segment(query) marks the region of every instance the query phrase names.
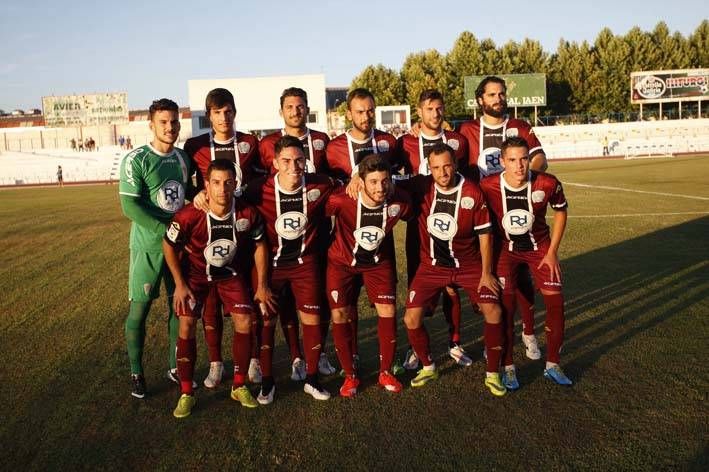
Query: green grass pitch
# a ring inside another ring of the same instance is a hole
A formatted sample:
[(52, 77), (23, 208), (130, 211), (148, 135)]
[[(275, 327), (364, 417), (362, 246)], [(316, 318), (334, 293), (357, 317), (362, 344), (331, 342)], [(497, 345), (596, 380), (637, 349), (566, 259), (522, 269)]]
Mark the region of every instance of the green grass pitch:
[[(4, 308), (0, 321), (1, 470), (56, 470), (88, 469), (151, 470), (316, 469), (325, 470), (698, 470), (708, 469), (709, 311), (709, 157), (678, 157), (669, 159), (551, 162), (550, 169), (565, 184), (570, 220), (561, 250), (565, 285), (567, 325), (562, 364), (575, 383), (570, 389), (553, 385), (542, 377), (543, 361), (527, 361), (518, 341), (515, 357), (522, 389), (495, 399), (483, 386), (482, 322), (464, 298), (463, 345), (476, 362), (470, 368), (457, 367), (446, 355), (446, 328), (440, 313), (426, 321), (442, 378), (421, 389), (406, 388), (400, 395), (392, 396), (376, 388), (377, 353), (376, 322), (368, 305), (362, 304), (360, 343), (363, 360), (363, 387), (358, 398), (316, 402), (302, 392), (302, 385), (290, 382), (287, 352), (280, 340), (276, 350), (277, 397), (273, 405), (248, 410), (229, 399), (228, 381), (215, 391), (199, 388), (193, 416), (179, 422), (171, 414), (180, 393), (166, 378), (167, 334), (164, 297), (155, 303), (147, 324), (145, 363), (149, 396), (143, 401), (131, 398), (123, 329), (127, 306), (128, 221), (120, 214), (116, 185), (6, 190), (0, 192), (0, 283)], [(209, 368), (200, 332), (196, 378), (201, 381)], [(536, 329), (544, 352), (544, 308), (537, 299)], [(400, 256), (400, 302), (404, 298), (405, 262)], [(324, 383), (335, 394), (342, 380), (335, 375)], [(399, 323), (399, 355), (406, 349), (405, 331)], [(224, 354), (229, 368), (231, 334), (225, 335)], [(331, 340), (326, 344), (331, 360), (335, 361)]]

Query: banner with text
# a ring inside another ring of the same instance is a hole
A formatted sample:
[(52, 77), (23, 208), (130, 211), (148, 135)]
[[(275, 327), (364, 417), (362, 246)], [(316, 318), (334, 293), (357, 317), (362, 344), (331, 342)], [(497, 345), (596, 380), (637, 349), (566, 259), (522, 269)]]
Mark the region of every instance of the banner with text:
[(47, 96), (42, 98), (43, 112), (47, 127), (90, 126), (120, 124), (127, 123), (129, 119), (127, 97), (127, 92), (113, 93), (57, 96)]
[[(518, 107), (523, 107), (546, 106), (546, 74), (515, 74), (497, 75), (505, 81), (507, 88), (507, 103), (509, 108)], [(466, 109), (472, 109), (476, 107), (477, 103), (475, 99), (475, 90), (479, 83), (487, 76), (466, 76), (464, 79), (464, 96), (466, 105)]]
[(709, 99), (709, 69), (685, 69), (677, 70), (632, 72), (630, 76), (631, 98), (631, 104), (670, 102), (704, 100)]

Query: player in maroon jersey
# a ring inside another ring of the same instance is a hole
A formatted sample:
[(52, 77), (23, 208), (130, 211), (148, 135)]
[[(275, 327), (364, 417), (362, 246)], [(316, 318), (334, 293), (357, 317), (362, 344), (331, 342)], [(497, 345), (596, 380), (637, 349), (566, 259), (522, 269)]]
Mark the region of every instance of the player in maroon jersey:
[(267, 281), (268, 248), (263, 237), (263, 223), (257, 210), (236, 199), (233, 194), (236, 187), (236, 175), (232, 162), (219, 159), (211, 162), (205, 173), (205, 187), (209, 197), (209, 211), (205, 212), (189, 204), (175, 215), (165, 235), (163, 246), (166, 262), (176, 282), (174, 302), (179, 321), (179, 335), (177, 345), (177, 363), (182, 395), (174, 412), (175, 417), (181, 418), (189, 415), (195, 402), (192, 382), (196, 357), (196, 342), (195, 337), (196, 321), (200, 316), (210, 289), (214, 286), (227, 312), (231, 313), (234, 329), (233, 345), (234, 373), (231, 397), (246, 407), (254, 407), (258, 405), (245, 385), (247, 367), (250, 355), (252, 305), (249, 292), (237, 262), (241, 258), (236, 254), (251, 246), (246, 242), (255, 241), (255, 265), (258, 276), (256, 298), (267, 304), (273, 304)]
[(421, 263), (409, 288), (404, 319), (409, 340), (424, 366), (410, 384), (415, 387), (420, 387), (437, 378), (438, 374), (430, 355), (429, 338), (422, 321), (424, 310), (437, 297), (440, 290), (447, 286), (459, 287), (465, 290), (473, 303), (477, 303), (484, 318), (484, 337), (487, 354), (487, 363), (485, 384), (495, 396), (503, 396), (506, 392), (499, 375), (499, 363), (503, 340), (503, 331), (501, 323), (501, 311), (498, 301), (499, 285), (492, 272), (492, 241), (490, 216), (482, 193), (476, 183), (457, 173), (453, 149), (445, 143), (438, 143), (432, 147), (428, 157), (431, 176), (419, 175), (399, 183), (409, 190), (419, 210), (420, 252)]
[[(387, 159), (395, 171), (402, 166), (395, 154), (396, 138), (392, 135), (374, 128), (375, 120), (375, 98), (369, 90), (362, 88), (356, 88), (348, 93), (346, 117), (352, 124), (352, 128), (335, 138), (328, 144), (326, 153), (330, 176), (345, 183), (350, 182), (351, 178), (357, 176), (358, 163), (366, 156), (372, 154), (378, 154)], [(352, 339), (352, 353), (357, 363), (359, 357), (357, 336), (358, 312), (356, 308), (350, 312)], [(386, 243), (393, 244), (393, 239)]]
[(362, 185), (356, 200), (347, 195), (343, 187), (328, 198), (325, 211), (326, 215), (335, 218), (334, 240), (328, 252), (327, 281), (327, 293), (332, 311), (333, 331), (338, 358), (345, 372), (345, 379), (340, 391), (340, 396), (349, 397), (356, 395), (359, 383), (351, 350), (352, 334), (349, 319), (359, 297), (360, 285), (358, 278), (362, 278), (370, 301), (375, 306), (378, 316), (378, 332), (380, 352), (380, 370), (378, 381), (380, 387), (395, 393), (401, 392), (402, 384), (390, 373), (396, 350), (396, 280), (393, 245), (382, 244), (385, 239), (391, 238), (394, 225), (401, 219), (407, 220), (414, 215), (408, 196), (398, 189), (392, 193), (390, 165), (381, 155), (373, 154), (364, 158), (357, 167)]
[[(321, 354), (320, 317), (321, 295), (322, 291), (317, 248), (315, 244), (316, 229), (324, 217), (323, 210), (326, 201), (335, 186), (330, 177), (304, 173), (305, 161), (302, 142), (296, 137), (284, 136), (276, 143), (274, 165), (278, 173), (253, 182), (248, 186), (244, 195), (246, 199), (257, 207), (265, 222), (267, 238), (271, 249), (271, 265), (270, 288), (279, 296), (287, 287), (293, 292), (303, 331), (303, 340), (306, 362), (306, 375), (304, 391), (319, 400), (327, 400), (331, 396), (320, 384), (318, 378), (318, 362)], [(268, 309), (264, 314), (261, 351), (261, 366), (263, 373), (261, 391), (257, 399), (262, 404), (272, 403), (275, 389), (272, 373), (272, 360), (275, 325), (274, 313)]]
[[(234, 163), (237, 185), (236, 194), (240, 194), (242, 185), (263, 174), (258, 151), (258, 142), (254, 136), (234, 130), (236, 110), (233, 94), (228, 90), (223, 88), (215, 88), (208, 93), (205, 102), (206, 114), (212, 129), (207, 133), (188, 139), (185, 143), (184, 149), (192, 159), (196, 170), (197, 189), (204, 188), (204, 177), (209, 164), (216, 159), (225, 159)], [(218, 310), (215, 291), (213, 290), (205, 305), (202, 316), (205, 339), (207, 344), (210, 363), (210, 371), (203, 383), (209, 388), (214, 388), (221, 382), (223, 374), (223, 365), (221, 351), (221, 344), (223, 328), (223, 320)], [(252, 351), (252, 361), (250, 365), (250, 377), (254, 380), (258, 380), (256, 353)], [(195, 198), (195, 205), (199, 208), (206, 208), (205, 193), (198, 193)], [(253, 346), (255, 350), (258, 344), (254, 338)], [(251, 280), (247, 276), (247, 283)]]
[[(428, 89), (420, 93), (417, 111), (420, 120), (418, 136), (407, 133), (398, 138), (396, 153), (404, 163), (405, 173), (412, 175), (429, 175), (428, 154), (434, 145), (446, 142), (454, 151), (458, 170), (467, 168), (468, 147), (466, 138), (457, 132), (444, 130), (443, 125), (445, 109), (443, 96), (438, 90)], [(468, 366), (472, 365), (472, 361), (460, 345), (461, 308), (459, 293), (452, 287), (447, 287), (443, 294), (443, 311), (449, 326), (449, 354), (459, 365)], [(416, 220), (407, 223), (406, 248), (408, 283), (411, 284), (419, 264), (419, 231)], [(410, 370), (418, 369), (419, 361), (413, 349), (409, 349), (405, 356), (404, 367)]]
[[(469, 164), (472, 169), (477, 169), (481, 178), (501, 172), (500, 149), (503, 141), (509, 137), (518, 136), (524, 138), (529, 145), (530, 169), (543, 172), (547, 169), (547, 162), (543, 149), (532, 128), (527, 122), (509, 117), (506, 98), (506, 85), (503, 79), (493, 76), (488, 76), (480, 82), (475, 92), (476, 100), (482, 111), (481, 117), (461, 124), (459, 130), (468, 140), (469, 148)], [(534, 290), (528, 268), (522, 266), (517, 284), (518, 290), (517, 295), (518, 303), (523, 323), (523, 341), (526, 347), (526, 355), (531, 359), (539, 359), (541, 355), (534, 332)]]
[[(287, 135), (296, 137), (302, 141), (305, 155), (306, 172), (328, 174), (325, 150), (330, 138), (324, 133), (310, 129), (306, 125), (309, 112), (307, 95), (306, 91), (300, 88), (292, 87), (284, 90), (280, 98), (280, 108), (279, 112), (284, 121), (284, 129), (265, 136), (259, 143), (259, 151), (263, 168), (275, 173), (273, 165), (275, 143), (282, 137)], [(299, 327), (292, 294), (288, 293), (280, 299), (280, 308), (279, 313), (282, 329), (291, 354), (292, 371), (291, 378), (295, 380), (305, 380), (305, 365), (300, 348)], [(330, 311), (327, 303), (323, 303), (323, 308), (321, 312), (321, 332), (324, 346), (328, 331), (330, 319)], [(330, 235), (330, 224), (325, 224), (323, 228), (319, 228), (318, 233), (319, 241), (318, 246), (326, 253)], [(318, 365), (320, 373), (327, 375), (337, 372), (330, 363), (324, 351)]]
[[(496, 267), (497, 274), (503, 287), (503, 305), (505, 309), (506, 341), (503, 363), (505, 367), (503, 381), (509, 389), (515, 389), (519, 387), (513, 362), (513, 316), (516, 302), (515, 291), (518, 267), (524, 263), (528, 266), (543, 297), (546, 308), (545, 328), (547, 343), (547, 359), (544, 376), (563, 386), (573, 384), (559, 367), (560, 353), (564, 335), (564, 304), (558, 252), (567, 221), (567, 204), (561, 183), (552, 175), (530, 170), (529, 147), (522, 137), (510, 137), (501, 145), (501, 158), (504, 171), (500, 174), (487, 177), (480, 183), (491, 211), (495, 216), (497, 228), (502, 237), (502, 244)], [(551, 232), (545, 220), (547, 204), (554, 210), (553, 225)]]

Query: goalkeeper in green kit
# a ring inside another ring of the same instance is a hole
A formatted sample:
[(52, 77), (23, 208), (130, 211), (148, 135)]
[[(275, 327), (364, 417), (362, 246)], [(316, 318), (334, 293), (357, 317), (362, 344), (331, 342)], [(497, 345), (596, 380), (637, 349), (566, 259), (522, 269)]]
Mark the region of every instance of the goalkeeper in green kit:
[(145, 397), (146, 388), (142, 365), (142, 359), (145, 336), (145, 322), (153, 300), (159, 296), (160, 281), (164, 279), (168, 299), (169, 321), (169, 366), (168, 377), (178, 383), (176, 368), (176, 342), (178, 331), (178, 321), (174, 314), (172, 299), (175, 286), (172, 276), (165, 266), (162, 250), (162, 241), (168, 224), (174, 214), (183, 207), (187, 191), (192, 192), (191, 173), (191, 161), (185, 152), (174, 147), (180, 132), (179, 111), (177, 103), (165, 98), (153, 102), (149, 109), (149, 127), (153, 134), (152, 142), (128, 153), (121, 162), (119, 192), (123, 213), (131, 220), (130, 241), (129, 293), (130, 307), (125, 326), (125, 332), (132, 377), (132, 396), (138, 398)]

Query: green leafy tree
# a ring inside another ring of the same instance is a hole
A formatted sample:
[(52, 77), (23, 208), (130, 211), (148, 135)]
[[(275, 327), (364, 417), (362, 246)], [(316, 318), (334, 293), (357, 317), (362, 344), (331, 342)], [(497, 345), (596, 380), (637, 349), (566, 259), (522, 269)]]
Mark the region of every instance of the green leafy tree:
[(428, 50), (408, 55), (404, 63), (401, 71), (401, 75), (404, 86), (405, 96), (405, 102), (411, 106), (412, 110), (412, 115), (416, 115), (416, 107), (418, 103), (418, 99), (421, 92), (426, 89), (437, 89), (440, 91), (447, 91), (446, 61), (444, 57), (435, 49)]
[(464, 76), (480, 75), (484, 73), (483, 67), (484, 57), (480, 42), (477, 39), (472, 33), (465, 31), (456, 40), (452, 48), (446, 56), (445, 60), (446, 64), (446, 71), (448, 88), (447, 92), (443, 91), (446, 103), (446, 112), (448, 116), (459, 116), (469, 114), (465, 107), (464, 96)]
[(691, 52), (690, 55), (690, 63), (691, 67), (709, 67), (709, 20), (705, 19), (690, 36), (688, 40)]
[(404, 96), (403, 89), (403, 84), (399, 73), (392, 69), (380, 64), (374, 66), (368, 66), (357, 76), (353, 80), (351, 84), (350, 89), (362, 87), (368, 89), (375, 97), (377, 105), (397, 105), (403, 103)]
[(549, 113), (564, 114), (584, 112), (589, 108), (591, 99), (590, 90), (590, 79), (596, 71), (596, 57), (589, 43), (584, 40), (581, 44), (566, 41), (562, 39), (555, 54), (550, 58), (547, 79)]

